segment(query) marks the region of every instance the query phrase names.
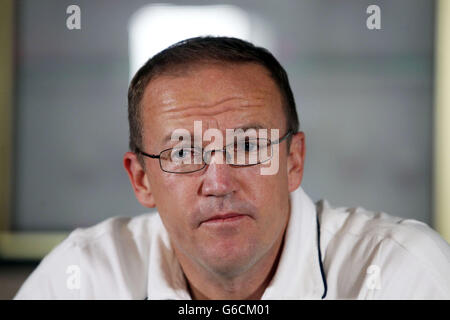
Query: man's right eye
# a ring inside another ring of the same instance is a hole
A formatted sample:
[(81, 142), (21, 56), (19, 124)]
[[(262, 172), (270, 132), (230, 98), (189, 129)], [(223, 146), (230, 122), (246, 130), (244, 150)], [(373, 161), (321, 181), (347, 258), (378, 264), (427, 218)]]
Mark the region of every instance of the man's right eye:
[(180, 160), (191, 159), (200, 154), (201, 154), (201, 151), (199, 151), (194, 148), (179, 148), (175, 149), (172, 149), (171, 155), (171, 159), (174, 160)]
[(180, 149), (173, 149), (172, 152), (172, 158), (176, 160), (179, 159), (184, 159), (188, 156), (191, 151), (191, 149), (186, 148), (182, 148)]

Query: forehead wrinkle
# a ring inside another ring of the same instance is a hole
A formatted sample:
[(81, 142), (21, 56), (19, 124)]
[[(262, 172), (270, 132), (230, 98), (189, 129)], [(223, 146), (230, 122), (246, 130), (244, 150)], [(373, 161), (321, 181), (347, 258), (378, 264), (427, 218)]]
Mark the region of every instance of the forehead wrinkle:
[[(166, 104), (168, 108), (168, 111), (176, 110), (180, 110), (180, 111), (194, 107), (200, 107), (204, 108), (208, 107), (208, 103), (202, 102), (195, 102), (195, 104), (177, 107), (176, 105), (171, 105), (171, 103), (176, 100), (172, 99), (173, 100), (167, 102)], [(212, 103), (212, 107), (225, 103), (232, 100), (245, 100), (245, 98), (237, 97), (227, 97), (229, 98), (224, 98), (214, 103)]]
[(182, 107), (174, 107), (167, 110), (160, 112), (170, 117), (174, 117), (178, 118), (182, 117), (203, 116), (213, 116), (218, 115), (229, 112), (238, 111), (248, 110), (250, 108), (258, 108), (263, 106), (262, 101), (264, 99), (256, 99), (250, 103), (246, 99), (244, 103), (240, 102), (237, 104), (232, 104), (222, 105), (231, 100), (235, 100), (235, 98), (229, 98), (216, 104), (212, 106), (208, 106), (205, 104), (201, 105), (197, 105)]
[[(252, 122), (252, 123), (241, 125), (232, 128), (228, 128), (224, 129), (226, 130), (230, 129), (235, 131), (238, 130), (242, 130), (247, 133), (247, 130), (252, 130), (252, 129), (257, 131), (260, 129), (268, 129), (268, 126), (258, 122)], [(169, 142), (174, 142), (171, 139), (172, 133), (168, 133), (162, 140), (163, 144), (165, 144)], [(190, 134), (191, 138), (191, 142), (193, 142), (194, 138), (194, 134), (192, 131), (188, 130)], [(222, 129), (221, 131), (224, 137), (225, 136), (227, 135), (225, 130), (225, 134)]]

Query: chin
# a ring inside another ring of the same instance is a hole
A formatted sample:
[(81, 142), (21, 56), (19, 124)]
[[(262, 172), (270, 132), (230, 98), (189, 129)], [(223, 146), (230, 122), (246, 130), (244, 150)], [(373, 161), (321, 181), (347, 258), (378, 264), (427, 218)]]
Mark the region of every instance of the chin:
[(231, 243), (228, 241), (225, 243), (217, 243), (203, 248), (202, 255), (203, 264), (210, 270), (216, 273), (231, 277), (239, 274), (249, 269), (259, 258), (258, 252), (259, 250), (247, 240), (245, 245), (242, 241), (236, 243), (236, 242)]

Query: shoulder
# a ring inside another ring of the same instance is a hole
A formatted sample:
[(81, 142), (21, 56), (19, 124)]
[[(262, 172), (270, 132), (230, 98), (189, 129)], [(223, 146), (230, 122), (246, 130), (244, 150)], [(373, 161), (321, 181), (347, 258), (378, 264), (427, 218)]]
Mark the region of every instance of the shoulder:
[(352, 239), (357, 242), (363, 239), (368, 240), (372, 240), (374, 244), (383, 241), (394, 243), (400, 249), (408, 251), (413, 255), (418, 255), (430, 258), (432, 254), (437, 254), (444, 257), (450, 262), (450, 251), (448, 243), (435, 231), (426, 224), (417, 220), (400, 218), (383, 212), (374, 212), (361, 207), (352, 208), (344, 207), (333, 208), (327, 201), (322, 200), (317, 203), (317, 207), (320, 223), (321, 231), (326, 234), (328, 238), (345, 238)]
[(143, 214), (133, 217), (115, 217), (109, 218), (93, 226), (85, 228), (78, 228), (71, 232), (65, 241), (68, 244), (76, 245), (78, 247), (102, 245), (102, 240), (114, 238), (120, 240), (117, 245), (123, 244), (128, 241), (139, 243), (142, 238), (148, 238), (158, 234), (161, 231), (162, 223), (157, 212)]
[(113, 262), (120, 254), (122, 258), (144, 256), (147, 254), (153, 239), (164, 236), (164, 229), (158, 213), (147, 213), (134, 217), (113, 217), (103, 221), (93, 226), (85, 228), (78, 228), (71, 232), (68, 237), (47, 256), (44, 260), (53, 258), (65, 252), (75, 251), (79, 254), (93, 261), (101, 256), (105, 261)]
[[(361, 207), (353, 208), (344, 207), (334, 208), (326, 201), (322, 200), (316, 204), (320, 222), (321, 238), (321, 245), (325, 254), (325, 263), (331, 275), (337, 279), (350, 276), (343, 270), (352, 267), (355, 276), (359, 276), (358, 284), (353, 284), (353, 290), (365, 282), (369, 266), (376, 266), (384, 277), (384, 290), (378, 292), (383, 297), (400, 297), (401, 292), (407, 292), (412, 297), (421, 297), (426, 298), (428, 294), (435, 296), (428, 291), (433, 291), (439, 296), (450, 296), (450, 245), (436, 232), (426, 224), (415, 220), (392, 216), (383, 212), (373, 212)], [(415, 294), (421, 290), (423, 296)]]
[(164, 237), (164, 230), (158, 213), (149, 213), (133, 217), (113, 217), (87, 228), (79, 228), (70, 233), (68, 237), (53, 249), (42, 261), (29, 277), (16, 295), (16, 299), (54, 299), (133, 298), (137, 298), (141, 292), (145, 295), (146, 284), (145, 277), (148, 264), (148, 257), (152, 243), (159, 238)]

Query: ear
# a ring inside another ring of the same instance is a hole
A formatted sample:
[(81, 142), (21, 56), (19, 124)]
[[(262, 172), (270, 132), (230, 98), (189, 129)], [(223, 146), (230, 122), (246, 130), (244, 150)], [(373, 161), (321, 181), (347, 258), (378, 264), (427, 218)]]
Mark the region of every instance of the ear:
[(131, 152), (127, 152), (124, 154), (123, 161), (124, 167), (127, 173), (134, 191), (135, 195), (137, 199), (143, 206), (151, 208), (155, 207), (155, 201), (151, 189), (147, 173), (142, 167), (138, 159), (136, 154)]
[(288, 173), (288, 186), (289, 192), (293, 192), (295, 190), (300, 186), (303, 176), (304, 165), (305, 153), (305, 136), (303, 132), (297, 132), (292, 136), (288, 158), (288, 163), (287, 167)]

